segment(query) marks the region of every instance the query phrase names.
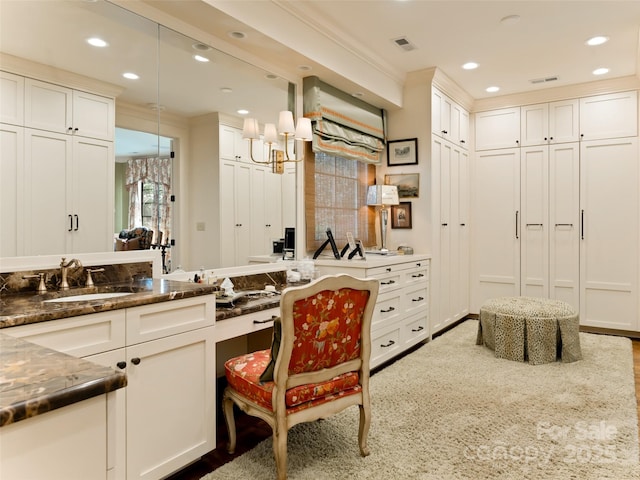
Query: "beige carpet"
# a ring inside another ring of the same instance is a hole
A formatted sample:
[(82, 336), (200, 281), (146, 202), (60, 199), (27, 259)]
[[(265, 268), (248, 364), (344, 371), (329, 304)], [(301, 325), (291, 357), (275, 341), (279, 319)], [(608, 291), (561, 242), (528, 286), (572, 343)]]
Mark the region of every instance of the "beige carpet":
[[(529, 479), (533, 480), (562, 479), (640, 479), (638, 463), (638, 430), (631, 341), (625, 338), (580, 333), (584, 360), (569, 364), (556, 363), (535, 366), (496, 358), (486, 347), (475, 345), (477, 321), (469, 320), (371, 377), (373, 417), (369, 440), (371, 455), (365, 458), (359, 456), (357, 444), (358, 409), (353, 407), (328, 420), (295, 426), (289, 433), (289, 476), (290, 480), (351, 479), (381, 480), (432, 479)], [(205, 476), (202, 480), (255, 480), (276, 478), (271, 442), (270, 438), (232, 462)]]

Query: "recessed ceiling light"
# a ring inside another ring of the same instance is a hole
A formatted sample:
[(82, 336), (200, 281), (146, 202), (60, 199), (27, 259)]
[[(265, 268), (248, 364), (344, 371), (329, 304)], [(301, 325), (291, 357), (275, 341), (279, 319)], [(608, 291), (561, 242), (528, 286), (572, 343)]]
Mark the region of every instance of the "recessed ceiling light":
[(594, 36), (586, 41), (586, 44), (590, 46), (595, 46), (600, 45), (606, 43), (609, 39), (609, 37), (605, 36)]
[(499, 87), (495, 86), (491, 86), (485, 89), (489, 93), (494, 93), (499, 91), (500, 89)]
[(299, 65), (298, 68), (301, 71), (308, 71), (312, 70), (312, 67), (307, 65)]
[(108, 46), (108, 43), (102, 39), (96, 37), (92, 37), (92, 38), (87, 39), (87, 43), (88, 43), (93, 46), (98, 47), (104, 47)]
[(270, 73), (269, 73), (265, 75), (265, 79), (266, 78), (270, 80), (274, 80), (279, 78), (278, 75)]
[(238, 31), (230, 31), (232, 32), (228, 32), (228, 34), (231, 38), (238, 39), (242, 39), (246, 38), (246, 34), (244, 32)]
[(209, 59), (203, 56), (195, 54), (193, 58), (197, 61), (199, 62), (206, 63), (210, 61)]
[(192, 43), (192, 48), (198, 51), (208, 51), (212, 49), (212, 47), (202, 43), (194, 43), (193, 45)]
[(475, 62), (468, 62), (462, 65), (462, 67), (463, 69), (468, 70), (472, 70), (478, 68), (478, 64)]
[(241, 115), (246, 115), (250, 112), (248, 110), (244, 109), (241, 109), (237, 110), (237, 113)]
[(139, 76), (136, 74), (131, 72), (127, 72), (123, 74), (123, 77), (128, 79), (135, 80), (139, 79)]
[(601, 67), (603, 68), (598, 68), (593, 71), (592, 73), (595, 75), (601, 75), (605, 74), (609, 72), (609, 69), (607, 68)]
[(518, 15), (510, 15), (503, 17), (500, 21), (501, 24), (506, 25), (513, 25), (519, 22), (521, 17)]
[(232, 88), (227, 87), (223, 87), (219, 90), (223, 93), (232, 93)]
[(364, 97), (362, 96), (365, 95), (361, 92), (356, 92), (352, 93), (352, 96), (358, 98)]

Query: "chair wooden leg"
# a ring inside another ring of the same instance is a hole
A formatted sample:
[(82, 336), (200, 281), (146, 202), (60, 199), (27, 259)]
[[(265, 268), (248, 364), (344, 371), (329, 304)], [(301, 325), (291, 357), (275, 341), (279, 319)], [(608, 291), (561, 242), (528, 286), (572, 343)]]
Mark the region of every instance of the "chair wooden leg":
[(287, 480), (287, 434), (288, 434), (286, 426), (282, 427), (277, 424), (273, 430), (273, 447), (276, 466), (277, 474), (277, 480)]
[(235, 452), (236, 444), (236, 429), (234, 415), (234, 403), (232, 399), (225, 393), (223, 399), (223, 409), (228, 432), (229, 440), (227, 449), (229, 454), (233, 454)]
[(367, 406), (360, 405), (359, 408), (360, 412), (359, 431), (359, 437), (358, 435), (359, 442), (360, 452), (363, 457), (368, 456), (370, 453), (367, 443), (369, 428), (370, 428), (371, 416), (370, 408), (367, 404)]

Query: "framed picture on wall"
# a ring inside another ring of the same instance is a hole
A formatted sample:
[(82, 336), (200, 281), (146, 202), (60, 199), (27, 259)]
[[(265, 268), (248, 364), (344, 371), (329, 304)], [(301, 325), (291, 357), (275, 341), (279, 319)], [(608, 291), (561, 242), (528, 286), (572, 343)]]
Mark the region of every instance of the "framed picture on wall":
[(392, 228), (396, 229), (401, 228), (412, 228), (411, 202), (400, 202), (399, 205), (391, 205), (391, 224)]
[(417, 145), (417, 138), (411, 138), (413, 139), (395, 140), (389, 140), (387, 143), (387, 166), (411, 165), (418, 164)]
[(399, 198), (419, 198), (419, 173), (414, 173), (412, 174), (386, 174), (384, 177), (384, 185), (393, 185), (397, 186)]

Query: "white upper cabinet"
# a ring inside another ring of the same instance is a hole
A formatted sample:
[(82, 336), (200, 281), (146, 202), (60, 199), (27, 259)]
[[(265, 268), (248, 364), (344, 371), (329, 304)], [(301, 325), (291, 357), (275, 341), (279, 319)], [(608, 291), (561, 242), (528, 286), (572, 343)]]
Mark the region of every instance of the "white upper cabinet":
[(24, 126), (24, 77), (4, 72), (0, 72), (0, 123), (10, 124)]
[(637, 114), (638, 106), (637, 91), (619, 93), (587, 97), (580, 99), (580, 140), (590, 140), (612, 138), (633, 137), (638, 136), (638, 123)]
[(41, 130), (99, 139), (113, 141), (115, 130), (115, 105), (113, 99), (80, 91), (57, 85), (26, 78), (25, 83), (24, 111), (25, 126)]
[(578, 120), (578, 99), (557, 102), (529, 105), (521, 107), (521, 146), (528, 146), (564, 143), (578, 141), (579, 137)]
[(436, 88), (432, 88), (432, 133), (466, 149), (469, 142), (468, 136), (469, 130), (469, 115), (466, 110)]
[(520, 146), (520, 107), (516, 107), (480, 112), (475, 115), (475, 146), (476, 150), (488, 150), (504, 148), (511, 148)]

